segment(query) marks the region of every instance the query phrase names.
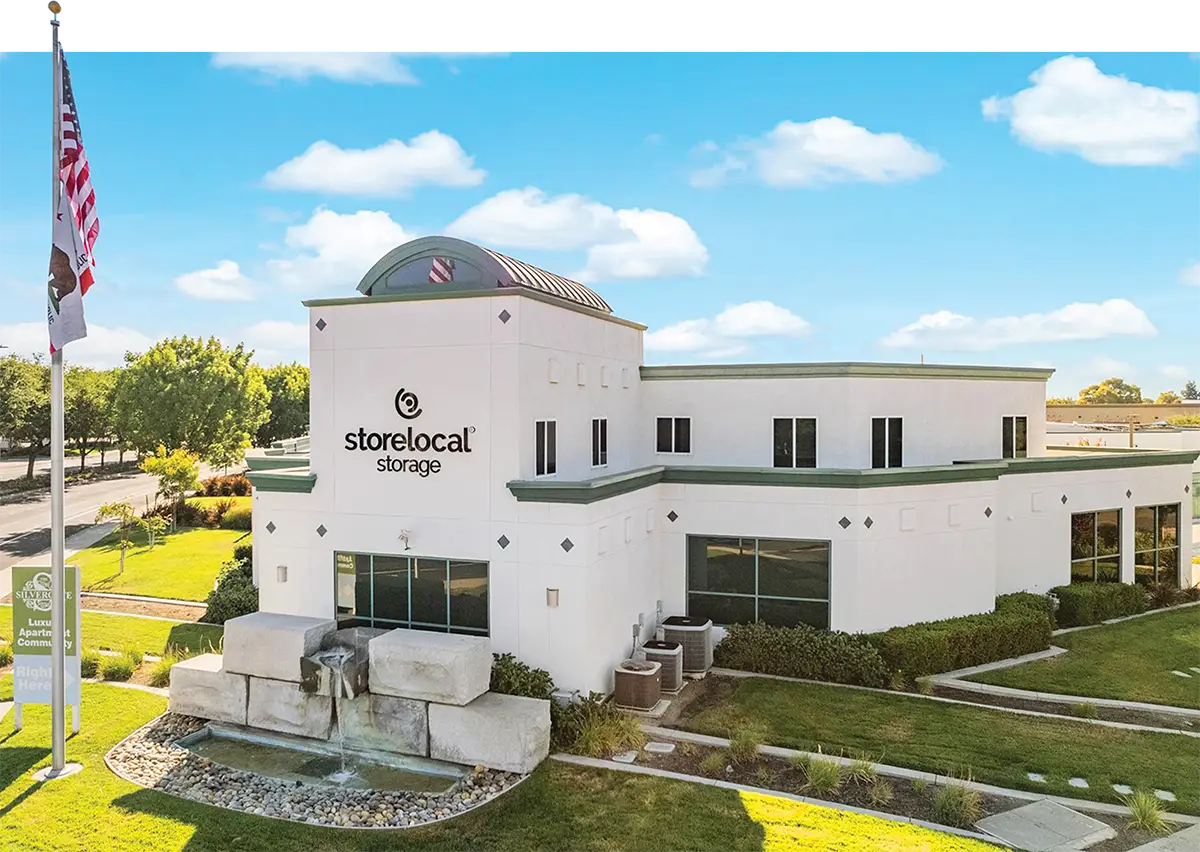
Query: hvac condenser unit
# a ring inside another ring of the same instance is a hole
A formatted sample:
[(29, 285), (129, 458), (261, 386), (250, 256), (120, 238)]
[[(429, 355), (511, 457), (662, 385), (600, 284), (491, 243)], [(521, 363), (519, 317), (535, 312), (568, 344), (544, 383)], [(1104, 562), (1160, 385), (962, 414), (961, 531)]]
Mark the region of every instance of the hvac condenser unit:
[(658, 662), (627, 660), (616, 667), (614, 674), (614, 703), (621, 708), (646, 711), (655, 707), (661, 698), (661, 666)]
[(646, 660), (659, 663), (661, 667), (662, 676), (661, 681), (663, 693), (677, 694), (683, 686), (683, 646), (677, 642), (659, 641), (655, 640), (646, 642), (642, 646)]
[(688, 673), (706, 673), (712, 666), (711, 620), (682, 616), (672, 616), (665, 619), (662, 624), (665, 641), (680, 643), (683, 648), (683, 672)]

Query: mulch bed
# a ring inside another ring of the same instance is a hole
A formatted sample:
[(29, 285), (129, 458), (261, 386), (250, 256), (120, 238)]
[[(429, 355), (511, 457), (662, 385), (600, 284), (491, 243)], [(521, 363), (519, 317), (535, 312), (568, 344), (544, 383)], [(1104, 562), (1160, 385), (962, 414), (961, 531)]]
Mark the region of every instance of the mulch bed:
[(186, 622), (200, 621), (205, 613), (204, 606), (186, 606), (149, 601), (99, 597), (83, 593), (81, 599), (83, 610), (97, 610), (121, 614), (131, 614), (152, 616)]
[[(973, 704), (1043, 712), (1073, 719), (1083, 718), (1071, 713), (1072, 704), (992, 695), (936, 684), (933, 688), (933, 695), (969, 702)], [(1194, 720), (1171, 714), (1113, 708), (1100, 705), (1094, 705), (1096, 719), (1178, 730), (1200, 731), (1200, 720)]]

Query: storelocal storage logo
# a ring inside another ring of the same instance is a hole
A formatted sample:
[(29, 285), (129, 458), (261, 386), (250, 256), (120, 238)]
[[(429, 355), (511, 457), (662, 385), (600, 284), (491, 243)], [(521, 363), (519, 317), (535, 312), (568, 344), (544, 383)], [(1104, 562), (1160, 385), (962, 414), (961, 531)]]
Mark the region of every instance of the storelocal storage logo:
[[(430, 433), (419, 431), (410, 424), (403, 431), (389, 432), (368, 432), (362, 426), (355, 432), (347, 432), (345, 436), (345, 449), (349, 451), (376, 452), (388, 451), (387, 455), (377, 461), (376, 469), (380, 472), (403, 472), (416, 474), (423, 478), (441, 471), (442, 459), (428, 457), (424, 454), (471, 453), (470, 437), (477, 429), (473, 426), (465, 426), (459, 431)], [(423, 412), (416, 394), (401, 387), (394, 397), (394, 409), (401, 419), (412, 421), (418, 419)], [(391, 453), (422, 453), (421, 457), (394, 457)]]

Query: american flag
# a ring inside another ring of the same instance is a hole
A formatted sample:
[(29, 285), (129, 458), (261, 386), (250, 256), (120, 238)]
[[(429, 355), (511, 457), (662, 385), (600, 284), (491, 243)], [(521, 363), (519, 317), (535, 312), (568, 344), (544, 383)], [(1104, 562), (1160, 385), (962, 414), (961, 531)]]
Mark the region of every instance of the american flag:
[(80, 276), (81, 293), (85, 294), (93, 282), (91, 267), (95, 265), (92, 250), (99, 233), (99, 220), (95, 208), (95, 195), (90, 179), (90, 169), (83, 145), (76, 106), (66, 60), (60, 53), (62, 65), (62, 86), (61, 153), (60, 176), (80, 233), (83, 238), (83, 247), (86, 252), (87, 264)]
[(429, 277), (429, 283), (434, 284), (451, 283), (454, 279), (454, 262), (451, 258), (434, 257)]

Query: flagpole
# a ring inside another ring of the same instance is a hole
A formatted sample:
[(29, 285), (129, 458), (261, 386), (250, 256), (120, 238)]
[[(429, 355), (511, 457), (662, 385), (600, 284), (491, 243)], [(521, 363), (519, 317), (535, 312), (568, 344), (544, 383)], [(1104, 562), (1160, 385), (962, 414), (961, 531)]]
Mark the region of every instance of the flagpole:
[[(60, 774), (65, 768), (65, 574), (64, 485), (64, 372), (62, 347), (56, 347), (51, 355), (51, 596), (52, 671), (51, 692), (52, 718), (52, 755), (51, 776)], [(52, 223), (59, 214), (62, 188), (60, 175), (61, 163), (61, 67), (57, 13), (62, 9), (57, 2), (50, 2), (49, 8), (55, 16), (52, 21), (53, 103), (53, 194)]]

